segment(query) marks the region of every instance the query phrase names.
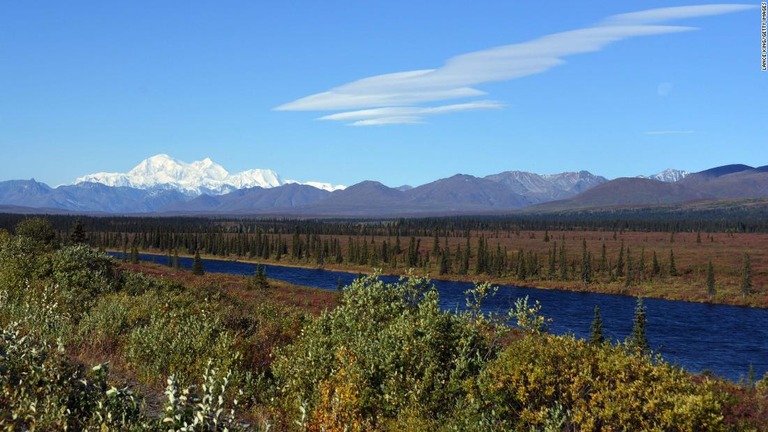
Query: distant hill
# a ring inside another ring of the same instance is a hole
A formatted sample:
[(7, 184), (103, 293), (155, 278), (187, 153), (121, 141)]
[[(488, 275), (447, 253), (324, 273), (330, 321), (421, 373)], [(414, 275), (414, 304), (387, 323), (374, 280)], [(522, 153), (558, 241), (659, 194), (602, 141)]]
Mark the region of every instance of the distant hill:
[[(110, 186), (96, 182), (84, 182), (52, 188), (33, 179), (0, 182), (0, 211), (28, 212), (32, 209), (81, 213), (140, 214), (273, 215), (314, 216), (405, 216), (455, 214), (497, 214), (521, 211), (532, 212), (555, 212), (567, 210), (627, 207), (652, 207), (699, 201), (767, 198), (768, 194), (768, 166), (726, 165), (691, 174), (680, 170), (666, 170), (648, 178), (639, 177), (610, 180), (584, 171), (545, 175), (516, 171), (507, 171), (482, 178), (464, 174), (459, 174), (415, 187), (392, 188), (375, 181), (365, 181), (346, 188), (331, 191), (313, 184), (302, 184), (286, 181), (281, 184), (242, 188), (226, 193), (191, 194), (190, 189), (178, 188), (169, 183), (158, 183), (151, 187)], [(206, 179), (215, 175), (225, 178), (231, 177), (210, 161), (188, 166), (158, 157), (136, 169), (136, 173), (148, 171), (154, 181), (175, 174), (186, 185), (199, 185), (190, 173), (199, 168), (207, 172)]]
[(768, 172), (761, 167), (755, 168), (745, 165), (726, 165), (691, 174), (680, 180), (673, 183), (641, 178), (619, 178), (597, 186), (570, 199), (547, 203), (527, 209), (531, 212), (543, 212), (570, 209), (603, 208), (627, 206), (650, 206), (708, 200), (755, 198), (768, 198)]
[(266, 211), (271, 212), (283, 210), (290, 212), (293, 208), (307, 205), (326, 198), (331, 192), (310, 186), (295, 184), (287, 184), (279, 187), (269, 188), (256, 187), (238, 190), (227, 194), (218, 196), (202, 195), (189, 201), (172, 203), (160, 209), (159, 212), (192, 213), (258, 213)]
[(524, 196), (532, 203), (536, 203), (569, 198), (608, 181), (605, 177), (593, 175), (587, 171), (571, 172), (549, 175), (541, 175), (518, 171), (508, 171), (502, 173), (486, 176), (485, 179), (500, 183), (515, 193)]

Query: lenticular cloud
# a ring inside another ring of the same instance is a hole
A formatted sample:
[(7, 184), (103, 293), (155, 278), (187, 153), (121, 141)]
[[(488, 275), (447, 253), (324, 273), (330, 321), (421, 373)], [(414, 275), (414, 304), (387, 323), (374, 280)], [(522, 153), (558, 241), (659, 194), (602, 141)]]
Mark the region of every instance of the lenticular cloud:
[(462, 54), (449, 59), (440, 68), (399, 72), (363, 78), (326, 91), (304, 97), (275, 108), (280, 111), (337, 111), (319, 119), (345, 122), (350, 125), (361, 126), (422, 123), (427, 116), (484, 109), (498, 109), (505, 104), (492, 100), (477, 100), (464, 103), (444, 105), (428, 105), (449, 100), (474, 98), (487, 95), (476, 87), (486, 83), (506, 81), (541, 73), (565, 63), (563, 58), (572, 55), (598, 51), (615, 42), (634, 37), (674, 33), (695, 30), (695, 27), (664, 25), (660, 23), (683, 19), (737, 12), (755, 7), (751, 5), (716, 4), (706, 5), (660, 8), (611, 16), (595, 25), (579, 29), (546, 35), (533, 40)]

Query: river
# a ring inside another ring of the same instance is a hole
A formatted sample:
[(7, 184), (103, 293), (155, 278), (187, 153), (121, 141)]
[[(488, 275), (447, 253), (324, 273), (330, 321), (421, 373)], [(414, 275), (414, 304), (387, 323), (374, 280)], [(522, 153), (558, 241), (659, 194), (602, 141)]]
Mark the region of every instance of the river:
[[(691, 372), (709, 371), (733, 381), (746, 377), (752, 364), (756, 378), (761, 378), (768, 370), (768, 310), (735, 306), (706, 304), (648, 298), (643, 300), (647, 311), (647, 337), (654, 351), (660, 353), (666, 361), (679, 365)], [(541, 302), (543, 315), (553, 319), (549, 330), (556, 334), (572, 334), (580, 338), (588, 338), (595, 305), (600, 307), (605, 335), (613, 341), (623, 341), (631, 331), (636, 299), (629, 296), (501, 286), (496, 296), (486, 301), (483, 310), (487, 312), (506, 312), (518, 297), (529, 296), (530, 305), (537, 300)], [(268, 277), (298, 285), (330, 290), (336, 290), (340, 280), (343, 285), (351, 283), (358, 275), (325, 270), (266, 265)], [(464, 292), (471, 287), (471, 282), (432, 281), (439, 293), (441, 306), (447, 310), (465, 309)], [(252, 275), (255, 269), (255, 264), (234, 261), (204, 260), (205, 272)], [(161, 255), (140, 254), (142, 260), (166, 264), (168, 257)], [(181, 268), (191, 268), (192, 259), (183, 257), (179, 259)], [(384, 275), (384, 281), (393, 282), (398, 278)]]

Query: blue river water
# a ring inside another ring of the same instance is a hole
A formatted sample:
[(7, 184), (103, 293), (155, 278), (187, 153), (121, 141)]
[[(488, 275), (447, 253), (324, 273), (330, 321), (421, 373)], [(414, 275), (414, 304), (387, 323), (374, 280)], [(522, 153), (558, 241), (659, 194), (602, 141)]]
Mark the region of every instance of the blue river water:
[[(768, 372), (768, 310), (764, 309), (674, 301), (647, 298), (643, 300), (648, 315), (647, 336), (654, 351), (660, 353), (666, 361), (679, 365), (691, 372), (709, 371), (733, 381), (747, 377), (751, 364), (758, 379)], [(541, 302), (543, 315), (553, 319), (549, 330), (556, 334), (572, 334), (580, 338), (588, 338), (595, 305), (599, 306), (606, 336), (614, 341), (622, 341), (630, 334), (636, 301), (634, 297), (605, 294), (500, 286), (497, 295), (485, 301), (483, 309), (487, 312), (506, 312), (517, 298), (529, 296), (529, 305), (537, 300)], [(266, 265), (268, 277), (299, 285), (335, 291), (340, 281), (345, 286), (357, 278), (356, 274), (324, 270)], [(440, 295), (441, 306), (447, 310), (463, 309), (465, 305), (464, 292), (471, 287), (472, 283), (433, 280)], [(252, 275), (255, 269), (255, 264), (234, 261), (204, 260), (205, 272)], [(167, 264), (167, 256), (142, 254), (141, 260)], [(183, 257), (178, 260), (182, 268), (191, 268), (192, 259)], [(397, 281), (397, 277), (382, 276), (387, 283)]]

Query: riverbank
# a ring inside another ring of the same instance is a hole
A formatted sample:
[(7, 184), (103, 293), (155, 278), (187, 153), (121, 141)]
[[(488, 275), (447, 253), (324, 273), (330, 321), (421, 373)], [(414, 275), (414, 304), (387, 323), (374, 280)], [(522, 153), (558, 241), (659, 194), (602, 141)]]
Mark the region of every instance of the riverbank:
[[(651, 280), (638, 281), (628, 286), (622, 281), (603, 281), (599, 280), (589, 284), (585, 284), (579, 281), (566, 281), (542, 279), (520, 280), (514, 277), (496, 277), (485, 275), (438, 275), (426, 273), (433, 280), (460, 282), (489, 282), (496, 285), (509, 285), (526, 288), (609, 294), (701, 303), (764, 308), (768, 308), (768, 291), (760, 290), (744, 296), (736, 290), (721, 286), (713, 296), (709, 296), (705, 287), (698, 281), (699, 275), (691, 271), (676, 277), (660, 276)], [(210, 260), (242, 262), (256, 264), (266, 264), (293, 268), (320, 269), (342, 272), (352, 274), (372, 274), (375, 269), (369, 266), (356, 266), (333, 264), (318, 265), (304, 262), (296, 262), (289, 259), (250, 259), (246, 257), (225, 257), (203, 254), (200, 257)], [(393, 276), (405, 276), (407, 269), (383, 267), (379, 269), (382, 274)], [(142, 252), (158, 255), (158, 259), (168, 257), (164, 251), (148, 250)], [(179, 254), (180, 257), (192, 258), (191, 254)], [(109, 252), (122, 253), (122, 251), (113, 249)], [(416, 274), (421, 275), (425, 274), (416, 269)]]

